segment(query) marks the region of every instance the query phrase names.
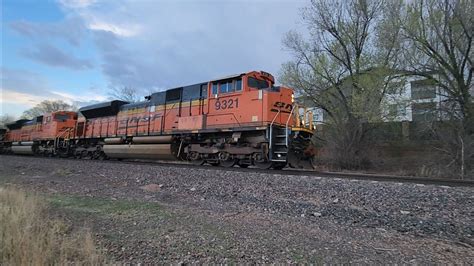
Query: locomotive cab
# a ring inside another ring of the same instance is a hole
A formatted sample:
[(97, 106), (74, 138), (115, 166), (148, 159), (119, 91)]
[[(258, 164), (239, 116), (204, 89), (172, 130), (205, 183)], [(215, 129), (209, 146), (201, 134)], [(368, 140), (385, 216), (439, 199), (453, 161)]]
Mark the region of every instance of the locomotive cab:
[(271, 74), (261, 71), (254, 71), (247, 73), (227, 77), (209, 82), (210, 83), (208, 113), (207, 118), (207, 125), (211, 127), (238, 127), (267, 126), (268, 124), (281, 125), (291, 125), (293, 121), (290, 115), (292, 106), (293, 91), (287, 87), (274, 87), (274, 79)]
[(40, 131), (42, 131), (41, 137), (44, 139), (51, 139), (68, 137), (72, 137), (72, 129), (75, 127), (77, 119), (77, 113), (68, 111), (57, 111), (50, 113), (45, 114), (41, 117), (37, 117), (42, 122), (39, 122), (41, 126)]

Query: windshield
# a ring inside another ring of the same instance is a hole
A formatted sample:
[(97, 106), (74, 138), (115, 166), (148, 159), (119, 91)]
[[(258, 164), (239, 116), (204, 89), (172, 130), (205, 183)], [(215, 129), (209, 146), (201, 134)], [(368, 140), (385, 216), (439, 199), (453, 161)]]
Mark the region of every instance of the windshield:
[(56, 122), (57, 121), (64, 121), (68, 119), (69, 119), (69, 115), (67, 114), (55, 114), (54, 118)]
[(261, 80), (251, 77), (249, 77), (248, 80), (248, 86), (254, 88), (260, 89), (264, 89), (269, 88), (269, 83), (267, 81)]

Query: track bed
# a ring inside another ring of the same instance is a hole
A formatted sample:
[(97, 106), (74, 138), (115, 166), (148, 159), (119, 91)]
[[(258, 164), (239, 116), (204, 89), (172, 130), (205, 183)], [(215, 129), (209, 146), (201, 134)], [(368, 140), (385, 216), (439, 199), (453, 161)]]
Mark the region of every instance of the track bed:
[(107, 164), (97, 161), (71, 160), (53, 160), (42, 158), (11, 156), (0, 156), (0, 181), (44, 193), (51, 198), (54, 212), (69, 219), (78, 226), (90, 224), (100, 244), (114, 260), (126, 262), (296, 262), (335, 263), (470, 263), (474, 258), (473, 240), (474, 190), (470, 187), (453, 187), (340, 179), (310, 176), (289, 176), (282, 173), (275, 174), (204, 169), (195, 170), (170, 166), (130, 164)]

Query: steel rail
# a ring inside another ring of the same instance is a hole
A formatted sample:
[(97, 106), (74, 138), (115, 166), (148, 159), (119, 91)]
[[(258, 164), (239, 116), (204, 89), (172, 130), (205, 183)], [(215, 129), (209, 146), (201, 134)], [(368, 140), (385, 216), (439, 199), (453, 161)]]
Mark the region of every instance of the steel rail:
[(444, 186), (461, 187), (474, 187), (474, 180), (467, 180), (440, 178), (436, 178), (409, 176), (402, 176), (378, 174), (372, 174), (348, 172), (332, 172), (286, 168), (282, 170), (251, 168), (228, 167), (204, 165), (195, 165), (185, 162), (138, 160), (94, 160), (69, 158), (47, 157), (28, 156), (16, 155), (0, 155), (0, 157), (5, 156), (12, 156), (26, 158), (35, 158), (59, 160), (84, 161), (88, 161), (100, 163), (145, 165), (156, 166), (173, 167), (212, 170), (217, 170), (239, 172), (247, 172), (284, 175), (291, 176), (297, 176), (320, 177), (359, 180), (386, 182), (409, 183)]

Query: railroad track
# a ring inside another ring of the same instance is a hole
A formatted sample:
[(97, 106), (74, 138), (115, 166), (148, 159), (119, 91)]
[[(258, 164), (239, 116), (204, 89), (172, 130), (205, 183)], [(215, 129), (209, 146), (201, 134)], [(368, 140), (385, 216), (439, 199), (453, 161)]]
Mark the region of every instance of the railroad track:
[[(351, 173), (345, 172), (326, 172), (311, 170), (306, 170), (287, 168), (280, 170), (271, 169), (267, 170), (256, 168), (241, 168), (237, 166), (231, 168), (227, 167), (203, 165), (195, 165), (184, 162), (173, 162), (138, 160), (124, 160), (120, 161), (116, 160), (104, 160), (102, 161), (96, 161), (96, 162), (112, 164), (131, 164), (148, 165), (170, 167), (174, 167), (194, 169), (219, 170), (238, 172), (245, 172), (275, 174), (297, 176), (306, 176), (335, 178), (346, 179), (364, 180), (386, 182), (415, 183), (420, 184), (446, 186), (461, 187), (474, 187), (474, 180), (447, 179), (409, 176), (384, 175), (378, 174)], [(50, 157), (31, 157), (34, 158), (40, 158), (56, 160), (72, 160), (76, 161), (81, 159)], [(1, 155), (5, 156), (26, 157), (19, 155)]]

